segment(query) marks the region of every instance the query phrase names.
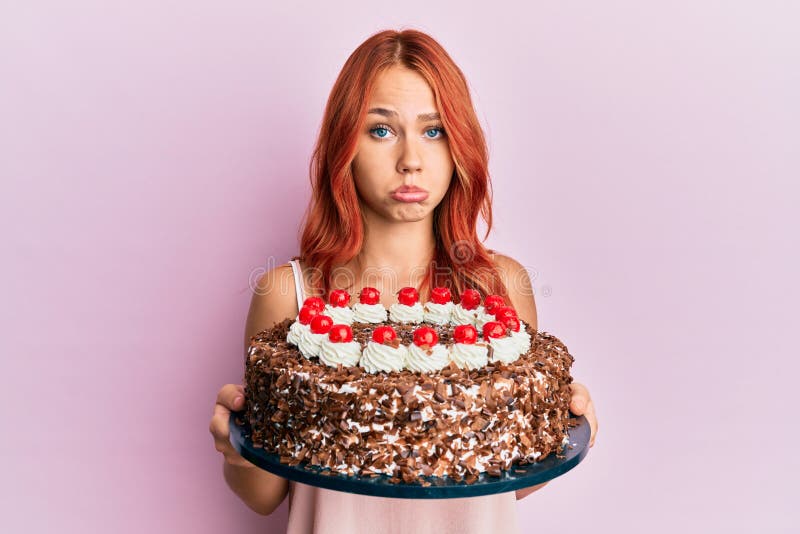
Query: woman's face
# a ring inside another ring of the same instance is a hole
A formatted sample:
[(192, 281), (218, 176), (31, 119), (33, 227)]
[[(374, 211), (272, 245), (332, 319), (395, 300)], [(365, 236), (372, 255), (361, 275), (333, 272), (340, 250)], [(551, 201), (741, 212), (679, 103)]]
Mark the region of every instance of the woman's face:
[(368, 114), (359, 136), (357, 152), (352, 164), (355, 185), (360, 197), (362, 211), (367, 220), (376, 216), (385, 220), (400, 222), (418, 221), (429, 218), (446, 193), (454, 170), (454, 164), (435, 102), (433, 91), (421, 75), (404, 67), (390, 67), (378, 77), (369, 101)]

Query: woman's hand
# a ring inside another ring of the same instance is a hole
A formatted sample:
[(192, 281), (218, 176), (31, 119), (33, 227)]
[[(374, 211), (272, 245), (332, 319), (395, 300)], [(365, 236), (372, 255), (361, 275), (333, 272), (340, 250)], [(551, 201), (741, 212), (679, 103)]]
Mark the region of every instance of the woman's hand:
[(226, 384), (219, 391), (210, 424), (209, 429), (214, 438), (216, 450), (223, 454), (225, 460), (228, 464), (243, 467), (254, 467), (254, 465), (246, 460), (238, 453), (230, 442), (229, 419), (231, 411), (237, 411), (244, 408), (244, 386), (233, 384)]
[(584, 385), (574, 382), (570, 385), (572, 394), (570, 405), (570, 411), (577, 416), (584, 415), (590, 424), (591, 434), (589, 444), (590, 448), (594, 445), (598, 424), (593, 403), (588, 390)]

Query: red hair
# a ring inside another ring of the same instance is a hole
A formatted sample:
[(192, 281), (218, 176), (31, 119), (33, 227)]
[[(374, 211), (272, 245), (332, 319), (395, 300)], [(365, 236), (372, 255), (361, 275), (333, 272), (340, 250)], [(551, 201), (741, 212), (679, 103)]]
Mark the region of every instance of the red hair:
[(371, 36), (354, 51), (344, 65), (330, 93), (310, 167), (312, 194), (302, 230), (300, 258), (310, 269), (311, 286), (314, 293), (324, 295), (333, 287), (332, 270), (356, 256), (362, 248), (364, 229), (351, 164), (356, 154), (359, 131), (367, 115), (368, 99), (378, 74), (393, 66), (404, 66), (422, 75), (432, 89), (446, 134), (455, 168), (448, 190), (434, 212), (435, 253), (419, 290), (424, 299), (432, 287), (449, 286), (457, 301), (463, 289), (474, 288), (485, 294), (507, 295), (507, 291), (487, 250), (478, 239), (476, 227), (480, 215), (487, 224), (485, 239), (492, 228), (491, 188), (488, 167), (488, 151), (484, 135), (475, 112), (464, 75), (440, 44), (426, 34), (415, 30), (394, 31), (386, 30)]

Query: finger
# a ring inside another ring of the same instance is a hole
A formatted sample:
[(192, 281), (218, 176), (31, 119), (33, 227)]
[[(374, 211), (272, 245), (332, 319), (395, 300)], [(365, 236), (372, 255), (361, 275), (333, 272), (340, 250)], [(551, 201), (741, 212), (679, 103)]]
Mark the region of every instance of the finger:
[(242, 385), (236, 384), (226, 384), (219, 390), (216, 402), (225, 406), (230, 409), (234, 402), (239, 397), (244, 397), (244, 389)]
[(593, 447), (598, 429), (598, 423), (595, 412), (594, 402), (590, 400), (587, 408), (585, 416), (589, 422), (591, 431), (589, 445), (590, 448)]
[(209, 429), (215, 440), (228, 442), (230, 438), (229, 422), (230, 412), (226, 407), (216, 403), (214, 413), (209, 426)]
[(591, 397), (587, 388), (581, 384), (577, 383), (572, 383), (570, 386), (572, 395), (570, 402), (570, 411), (577, 415), (584, 415), (587, 407), (591, 401)]
[(232, 444), (230, 440), (229, 419), (230, 411), (218, 403), (215, 407), (215, 414), (211, 421), (209, 429), (214, 439), (215, 448), (218, 452), (222, 453), (227, 463), (232, 465), (248, 467), (252, 467), (254, 465), (241, 456)]
[(589, 443), (590, 449), (594, 444), (598, 427), (594, 404), (588, 390), (585, 386), (579, 383), (570, 384), (572, 395), (570, 402), (570, 411), (577, 415), (581, 415), (585, 416), (590, 426), (590, 439)]
[(244, 389), (242, 385), (234, 384), (227, 384), (219, 390), (216, 403), (224, 406), (231, 411), (238, 411), (244, 408)]

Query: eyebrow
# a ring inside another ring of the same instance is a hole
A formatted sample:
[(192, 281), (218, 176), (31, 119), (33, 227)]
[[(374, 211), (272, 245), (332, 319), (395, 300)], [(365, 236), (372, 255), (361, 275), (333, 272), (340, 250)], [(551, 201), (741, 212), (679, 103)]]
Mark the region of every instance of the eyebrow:
[[(368, 114), (372, 113), (380, 115), (387, 117), (396, 117), (399, 115), (396, 111), (378, 107), (379, 108), (373, 108), (368, 111)], [(431, 113), (424, 113), (417, 116), (417, 121), (429, 121), (438, 120), (441, 118), (439, 112), (435, 112)]]

